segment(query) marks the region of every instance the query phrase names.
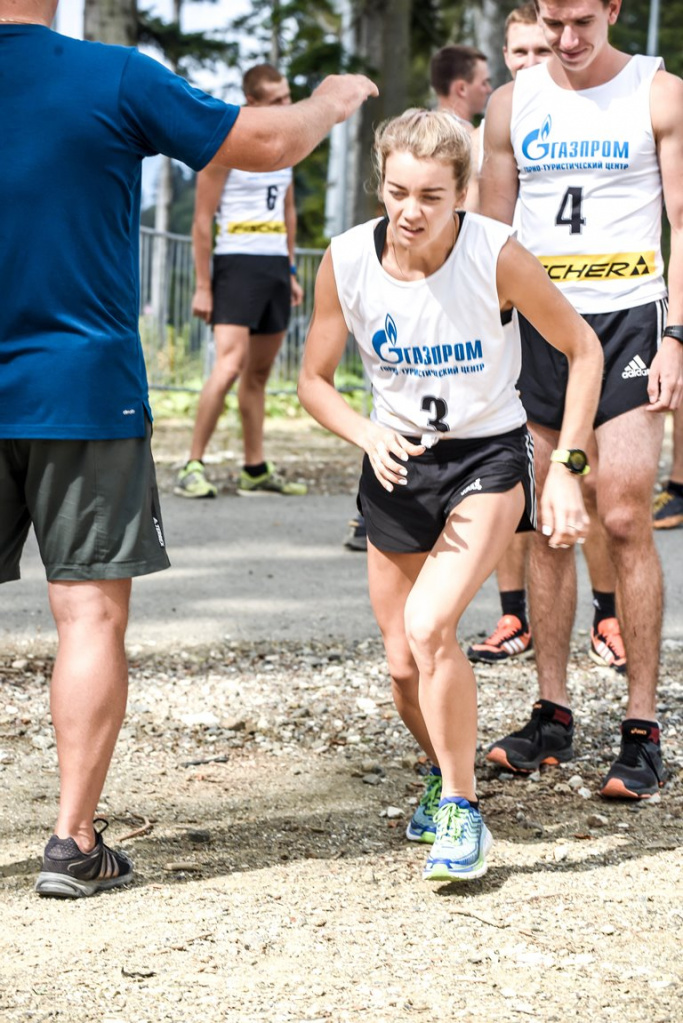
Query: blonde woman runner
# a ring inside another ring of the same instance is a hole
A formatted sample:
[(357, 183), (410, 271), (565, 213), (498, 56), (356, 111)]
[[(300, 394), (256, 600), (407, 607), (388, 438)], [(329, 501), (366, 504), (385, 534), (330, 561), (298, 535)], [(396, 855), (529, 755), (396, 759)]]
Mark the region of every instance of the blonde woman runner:
[[(568, 359), (570, 367), (566, 409), (557, 453), (549, 469), (540, 518), (552, 547), (570, 547), (584, 538), (588, 522), (575, 469), (591, 427), (601, 379), (602, 358), (596, 337), (554, 287), (536, 259), (516, 242), (512, 228), (460, 210), (470, 175), (470, 145), (467, 132), (447, 112), (411, 110), (379, 127), (374, 142), (380, 193), (387, 216), (361, 225), (334, 239), (322, 262), (316, 283), (315, 306), (298, 386), (301, 403), (321, 424), (365, 451), (358, 500), (367, 525), (369, 590), (373, 609), (384, 640), (396, 706), (407, 727), (434, 764), (424, 797), (408, 827), (408, 839), (433, 843), (423, 876), (430, 881), (482, 877), (492, 839), (481, 817), (473, 780), (477, 730), (477, 699), (474, 673), (455, 636), (463, 611), (496, 564), (516, 530), (534, 529), (536, 515), (532, 447), (515, 385), (519, 371), (519, 345), (504, 333), (500, 316), (516, 305)], [(334, 374), (350, 331), (354, 336), (373, 386), (374, 410), (369, 420), (354, 411), (334, 387)]]

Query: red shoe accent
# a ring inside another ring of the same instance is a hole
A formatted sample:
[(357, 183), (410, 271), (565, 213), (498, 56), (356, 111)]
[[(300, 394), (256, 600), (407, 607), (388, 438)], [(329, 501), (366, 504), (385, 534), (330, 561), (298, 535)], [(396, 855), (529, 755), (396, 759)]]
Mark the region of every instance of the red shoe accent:
[(532, 773), (531, 770), (521, 769), (510, 764), (505, 751), (499, 747), (493, 747), (486, 755), (486, 760), (490, 762), (498, 765), (513, 773), (525, 775)]
[(613, 798), (629, 798), (633, 799), (650, 798), (650, 793), (642, 796), (637, 793), (628, 790), (623, 781), (617, 778), (613, 778), (608, 780), (604, 786), (600, 791), (601, 796)]
[(602, 619), (596, 627), (591, 629), (591, 644), (589, 650), (589, 656), (597, 664), (604, 667), (611, 667), (621, 674), (626, 671), (627, 662), (626, 653), (617, 617)]

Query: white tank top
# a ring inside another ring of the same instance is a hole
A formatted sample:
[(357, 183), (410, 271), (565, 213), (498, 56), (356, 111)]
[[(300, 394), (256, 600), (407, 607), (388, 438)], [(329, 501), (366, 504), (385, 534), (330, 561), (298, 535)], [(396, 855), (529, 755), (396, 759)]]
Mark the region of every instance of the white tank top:
[(380, 262), (374, 245), (374, 231), (379, 220), (369, 221), (331, 240), (332, 261), (340, 303), (348, 329), (355, 338), (374, 392), (373, 420), (400, 433), (422, 437), (422, 442), (430, 446), (442, 438), (471, 438), (493, 436), (517, 428), (527, 420), (515, 387), (521, 361), (519, 341), (507, 335), (501, 323), (496, 281), (498, 254), (513, 232), (510, 227), (472, 213), (466, 213), (455, 245), (446, 262), (425, 280), (401, 281), (386, 273)]
[(647, 304), (666, 295), (660, 246), (662, 203), (662, 185), (650, 113), (651, 82), (663, 63), (658, 57), (633, 56), (619, 74), (602, 86), (580, 91), (565, 90), (554, 83), (544, 63), (517, 73), (513, 89), (511, 139), (519, 172), (520, 241), (541, 260), (549, 275), (580, 313), (595, 313)]
[(277, 171), (256, 173), (230, 169), (216, 217), (217, 231), (214, 249), (214, 254), (288, 255), (286, 226), (284, 213), (286, 192), (292, 181), (292, 168), (287, 168)]

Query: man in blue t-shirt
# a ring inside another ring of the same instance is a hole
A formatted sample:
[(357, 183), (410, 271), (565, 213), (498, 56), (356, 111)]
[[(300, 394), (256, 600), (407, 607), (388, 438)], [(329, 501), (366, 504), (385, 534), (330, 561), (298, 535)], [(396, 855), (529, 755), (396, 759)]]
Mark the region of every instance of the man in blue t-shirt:
[(138, 244), (141, 159), (159, 152), (183, 161), (197, 171), (211, 164), (260, 171), (289, 166), (304, 158), (337, 122), (344, 120), (376, 89), (364, 76), (329, 77), (309, 99), (285, 109), (241, 109), (208, 97), (136, 50), (74, 40), (49, 31), (59, 0), (35, 0), (31, 6), (0, 0), (0, 132), (4, 143), (0, 169), (0, 279), (4, 284), (0, 315), (0, 582), (18, 579), (21, 550), (33, 523), (45, 567), (59, 643), (52, 680), (51, 707), (60, 767), (60, 804), (54, 833), (47, 845), (36, 889), (40, 894), (77, 898), (130, 881), (133, 869), (125, 856), (108, 848), (92, 823), (126, 707), (127, 669), (124, 645), (132, 578), (168, 567), (150, 447), (151, 422), (146, 375), (137, 326), (139, 290)]

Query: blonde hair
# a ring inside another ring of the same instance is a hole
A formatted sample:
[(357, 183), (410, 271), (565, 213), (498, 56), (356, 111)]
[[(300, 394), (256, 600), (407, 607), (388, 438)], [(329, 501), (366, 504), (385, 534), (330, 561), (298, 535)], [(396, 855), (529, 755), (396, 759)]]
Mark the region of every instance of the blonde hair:
[(407, 152), (417, 159), (433, 159), (452, 166), (457, 194), (460, 195), (466, 191), (469, 181), (471, 169), (471, 144), (469, 134), (453, 115), (445, 111), (436, 111), (412, 107), (400, 115), (385, 121), (376, 128), (373, 153), (378, 193), (380, 199), (384, 183), (386, 162), (388, 157), (395, 152)]

